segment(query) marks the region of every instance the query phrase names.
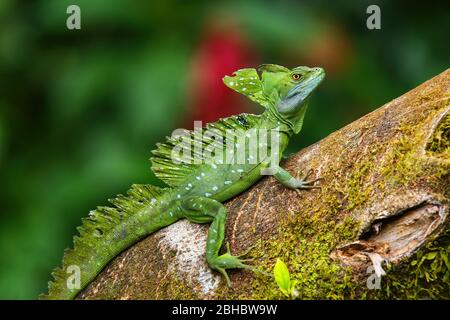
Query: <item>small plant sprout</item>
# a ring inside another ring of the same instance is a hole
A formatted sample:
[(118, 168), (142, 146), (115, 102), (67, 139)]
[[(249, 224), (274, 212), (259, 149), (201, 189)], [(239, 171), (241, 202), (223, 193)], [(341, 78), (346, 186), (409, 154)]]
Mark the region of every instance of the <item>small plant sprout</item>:
[(274, 274), (275, 280), (282, 293), (287, 297), (292, 299), (298, 296), (298, 292), (294, 285), (298, 284), (296, 280), (291, 280), (289, 271), (286, 265), (283, 261), (278, 258), (276, 263), (274, 267)]

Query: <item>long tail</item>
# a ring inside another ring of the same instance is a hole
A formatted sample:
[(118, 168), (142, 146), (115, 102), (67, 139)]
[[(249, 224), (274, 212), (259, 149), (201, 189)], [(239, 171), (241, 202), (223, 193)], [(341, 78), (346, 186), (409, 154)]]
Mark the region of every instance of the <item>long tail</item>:
[(74, 299), (80, 291), (88, 285), (113, 258), (125, 249), (147, 235), (159, 229), (172, 223), (177, 220), (166, 213), (171, 199), (170, 187), (165, 189), (149, 185), (133, 185), (126, 196), (120, 195), (114, 199), (109, 200), (115, 207), (100, 207), (90, 212), (88, 217), (82, 219), (82, 225), (77, 228), (79, 235), (74, 237), (74, 249), (65, 249), (62, 266), (55, 269), (52, 273), (54, 280), (49, 282), (48, 294), (41, 294), (40, 299)]

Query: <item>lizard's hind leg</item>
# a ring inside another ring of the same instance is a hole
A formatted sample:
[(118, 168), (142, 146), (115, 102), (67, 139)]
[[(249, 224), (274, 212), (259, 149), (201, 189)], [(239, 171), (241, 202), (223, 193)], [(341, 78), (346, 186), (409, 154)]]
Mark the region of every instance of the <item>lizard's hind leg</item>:
[(223, 242), (225, 233), (226, 209), (224, 205), (216, 200), (204, 197), (191, 197), (181, 202), (182, 216), (195, 223), (211, 223), (208, 231), (206, 249), (206, 259), (209, 266), (213, 269), (220, 272), (225, 278), (229, 286), (232, 285), (225, 269), (240, 268), (244, 268), (254, 270), (256, 271), (254, 267), (244, 264), (242, 259), (237, 256), (232, 256), (228, 247), (226, 253), (219, 255), (219, 252)]

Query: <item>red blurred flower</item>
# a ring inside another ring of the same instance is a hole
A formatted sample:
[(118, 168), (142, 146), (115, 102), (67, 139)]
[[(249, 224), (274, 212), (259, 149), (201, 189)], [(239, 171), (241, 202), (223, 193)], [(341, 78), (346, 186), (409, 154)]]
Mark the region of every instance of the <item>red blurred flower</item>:
[(193, 57), (193, 61), (190, 72), (190, 80), (189, 127), (192, 127), (192, 120), (200, 120), (205, 123), (215, 121), (219, 118), (241, 113), (248, 109), (248, 103), (237, 93), (233, 92), (223, 84), (222, 79), (225, 75), (230, 75), (238, 69), (254, 65), (255, 58), (250, 44), (246, 39), (242, 30), (235, 22), (219, 17), (219, 19), (212, 19), (205, 24), (204, 32), (197, 50)]

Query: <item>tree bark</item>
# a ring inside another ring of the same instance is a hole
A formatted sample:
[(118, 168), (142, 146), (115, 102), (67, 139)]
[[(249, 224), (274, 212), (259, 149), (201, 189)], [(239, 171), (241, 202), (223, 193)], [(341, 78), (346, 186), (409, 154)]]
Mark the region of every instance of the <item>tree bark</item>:
[[(298, 298), (342, 299), (349, 298), (446, 298), (450, 296), (449, 276), (450, 272), (449, 255), (450, 224), (449, 220), (450, 182), (450, 68), (439, 75), (289, 158), (281, 165), (292, 173), (311, 171), (310, 179), (320, 178), (321, 189), (303, 190), (299, 193), (285, 188), (271, 177), (264, 178), (259, 183), (225, 204), (229, 211), (226, 229), (226, 238), (234, 255), (253, 247), (247, 255), (254, 259), (249, 263), (270, 274), (277, 258), (283, 260), (290, 270), (291, 278), (297, 281)], [(116, 257), (78, 297), (89, 299), (229, 299), (252, 298), (273, 299), (284, 298), (273, 277), (245, 270), (229, 271), (233, 287), (228, 288), (223, 278), (206, 265), (204, 255), (207, 225), (198, 225), (182, 220), (149, 236)]]

